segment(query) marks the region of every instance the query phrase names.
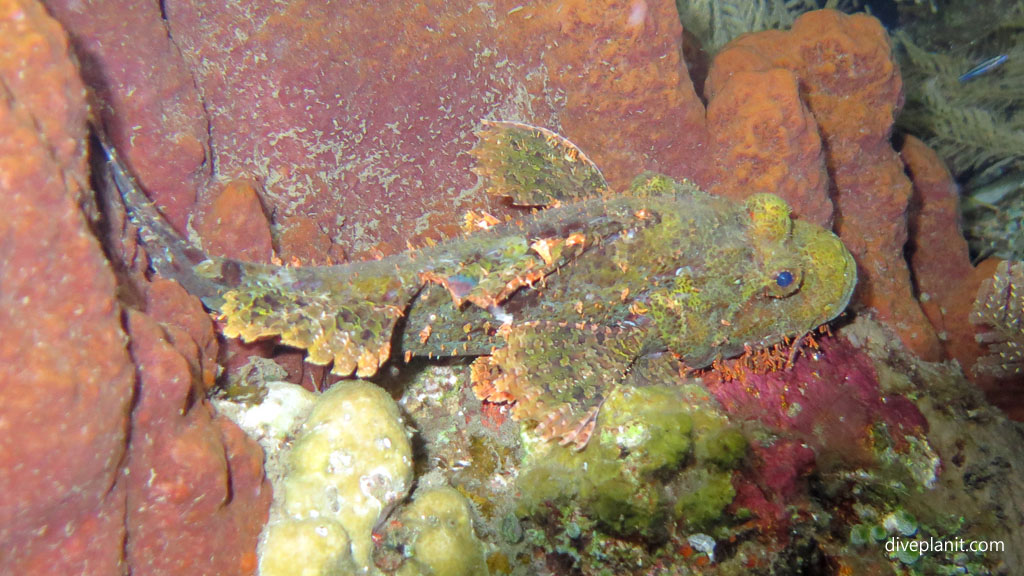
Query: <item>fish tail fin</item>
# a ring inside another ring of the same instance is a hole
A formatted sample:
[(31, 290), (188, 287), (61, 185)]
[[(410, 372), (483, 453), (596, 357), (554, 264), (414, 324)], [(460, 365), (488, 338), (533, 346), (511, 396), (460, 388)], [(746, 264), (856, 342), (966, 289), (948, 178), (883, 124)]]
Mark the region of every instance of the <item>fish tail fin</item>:
[(140, 238), (147, 250), (151, 266), (160, 276), (177, 281), (190, 293), (200, 298), (208, 308), (218, 310), (223, 303), (222, 294), (228, 289), (227, 285), (207, 276), (201, 275), (196, 268), (199, 264), (216, 261), (181, 237), (160, 213), (156, 206), (143, 192), (120, 158), (116, 150), (100, 134), (99, 141), (106, 155), (109, 174), (124, 204), (127, 216), (138, 229)]

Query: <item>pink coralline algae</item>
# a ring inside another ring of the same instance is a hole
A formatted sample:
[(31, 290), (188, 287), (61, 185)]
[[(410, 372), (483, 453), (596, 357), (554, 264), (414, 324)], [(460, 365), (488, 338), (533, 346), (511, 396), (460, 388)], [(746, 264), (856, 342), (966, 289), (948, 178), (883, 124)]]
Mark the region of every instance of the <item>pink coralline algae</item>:
[(926, 432), (925, 422), (910, 402), (901, 396), (887, 396), (881, 391), (871, 359), (844, 339), (826, 336), (818, 341), (818, 349), (804, 351), (808, 354), (794, 362), (792, 369), (764, 374), (746, 372), (743, 377), (727, 380), (716, 374), (710, 374), (705, 381), (712, 393), (730, 414), (743, 419), (755, 419), (772, 428), (797, 433), (803, 441), (816, 448), (831, 447), (850, 455), (871, 451), (871, 427), (876, 424), (884, 424), (895, 438)]
[(875, 466), (881, 452), (889, 449), (900, 454), (908, 450), (907, 437), (925, 438), (928, 431), (927, 421), (912, 401), (902, 396), (882, 392), (872, 359), (845, 339), (828, 336), (816, 341), (813, 348), (806, 348), (790, 369), (766, 373), (757, 373), (746, 368), (739, 368), (734, 379), (712, 372), (704, 377), (704, 383), (726, 412), (736, 421), (753, 421), (778, 434), (780, 438), (770, 443), (752, 445), (756, 484), (762, 496), (750, 485), (741, 490), (766, 516), (762, 521), (778, 526), (777, 513), (794, 497), (806, 498), (806, 474), (823, 466)]

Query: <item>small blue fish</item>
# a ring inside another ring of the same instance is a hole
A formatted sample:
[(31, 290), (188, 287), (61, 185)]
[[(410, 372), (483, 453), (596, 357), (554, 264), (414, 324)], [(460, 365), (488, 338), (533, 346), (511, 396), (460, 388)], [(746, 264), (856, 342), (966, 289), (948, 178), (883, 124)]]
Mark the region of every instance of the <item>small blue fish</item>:
[(1002, 54), (986, 60), (957, 78), (960, 83), (964, 83), (993, 70), (1000, 66), (1008, 60), (1008, 56), (1006, 54)]

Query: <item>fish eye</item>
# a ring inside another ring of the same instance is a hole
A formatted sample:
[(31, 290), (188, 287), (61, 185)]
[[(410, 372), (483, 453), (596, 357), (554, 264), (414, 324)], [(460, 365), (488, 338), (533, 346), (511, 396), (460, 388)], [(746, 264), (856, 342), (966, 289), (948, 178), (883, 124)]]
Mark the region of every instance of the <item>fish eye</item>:
[(782, 288), (786, 288), (792, 284), (794, 280), (794, 276), (791, 272), (787, 270), (783, 270), (777, 274), (775, 280), (777, 285)]

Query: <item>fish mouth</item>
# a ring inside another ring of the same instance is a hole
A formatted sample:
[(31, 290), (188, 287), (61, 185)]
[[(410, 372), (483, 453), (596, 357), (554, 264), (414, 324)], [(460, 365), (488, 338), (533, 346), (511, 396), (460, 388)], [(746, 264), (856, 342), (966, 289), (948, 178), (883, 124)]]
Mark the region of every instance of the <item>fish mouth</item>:
[(800, 247), (804, 276), (801, 292), (808, 301), (806, 310), (808, 325), (812, 328), (830, 321), (847, 308), (856, 285), (857, 277), (856, 261), (839, 237), (830, 231), (815, 225), (798, 220), (794, 221), (793, 238), (796, 245)]

